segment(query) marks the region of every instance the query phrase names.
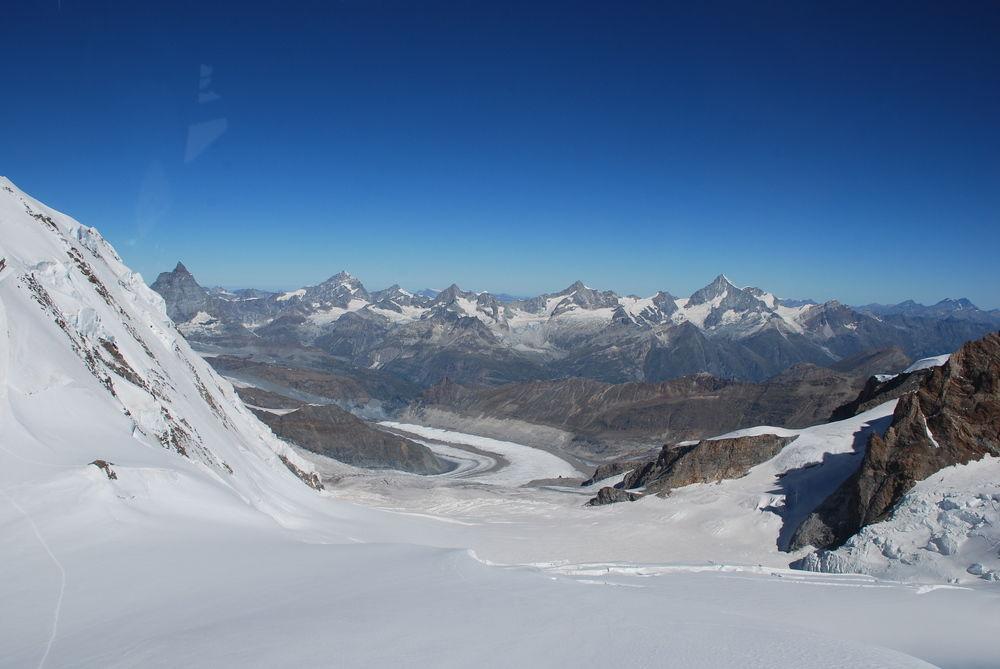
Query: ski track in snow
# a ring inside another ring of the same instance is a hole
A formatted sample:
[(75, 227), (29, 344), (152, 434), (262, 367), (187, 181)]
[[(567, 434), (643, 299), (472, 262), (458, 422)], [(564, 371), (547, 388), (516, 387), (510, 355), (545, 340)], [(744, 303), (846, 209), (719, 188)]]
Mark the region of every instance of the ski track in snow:
[(37, 666), (40, 669), (45, 666), (58, 633), (58, 628), (66, 585), (66, 572), (64, 567), (56, 556), (43, 536), (31, 515), (21, 507), (7, 491), (0, 489), (0, 492), (9, 502), (27, 521), (37, 539), (59, 572), (60, 576), (60, 584), (59, 591), (52, 616), (51, 632), (42, 655)]

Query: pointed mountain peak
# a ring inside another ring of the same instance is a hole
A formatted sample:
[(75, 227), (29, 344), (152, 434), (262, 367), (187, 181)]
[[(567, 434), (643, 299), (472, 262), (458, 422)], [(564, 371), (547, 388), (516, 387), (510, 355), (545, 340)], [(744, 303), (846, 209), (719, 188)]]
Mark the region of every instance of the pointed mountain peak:
[(446, 304), (454, 301), (465, 294), (457, 284), (453, 283), (445, 289), (441, 291), (435, 296), (434, 301), (435, 304)]
[(702, 304), (716, 299), (727, 293), (730, 289), (741, 290), (727, 278), (726, 274), (719, 274), (712, 282), (692, 294), (688, 303), (692, 305)]
[(190, 287), (199, 290), (203, 290), (191, 273), (182, 262), (178, 261), (174, 269), (170, 271), (161, 272), (151, 286), (154, 290), (158, 290), (158, 286), (172, 285)]
[(346, 271), (342, 270), (328, 279), (323, 283), (345, 283), (357, 281), (358, 280)]
[(592, 290), (587, 286), (580, 280), (576, 280), (569, 286), (565, 289), (556, 294), (559, 295), (568, 295), (577, 292), (582, 292)]
[(716, 276), (711, 285), (728, 286), (737, 287), (724, 273), (720, 273), (720, 274)]

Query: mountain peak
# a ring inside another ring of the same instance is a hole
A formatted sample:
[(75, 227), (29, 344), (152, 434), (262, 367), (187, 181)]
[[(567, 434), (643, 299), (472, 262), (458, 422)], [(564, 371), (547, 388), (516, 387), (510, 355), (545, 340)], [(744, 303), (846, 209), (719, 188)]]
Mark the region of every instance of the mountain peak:
[(960, 298), (956, 299), (950, 298), (946, 298), (936, 303), (938, 304), (934, 306), (949, 307), (956, 309), (978, 309), (978, 307), (966, 298)]
[(567, 295), (576, 292), (588, 291), (591, 289), (580, 280), (576, 280), (569, 286), (558, 294), (565, 294)]
[(463, 296), (464, 294), (461, 288), (455, 283), (453, 283), (445, 289), (439, 292), (434, 299), (434, 303), (439, 304), (446, 304), (454, 301), (459, 297)]
[(178, 261), (173, 271), (174, 273), (183, 274), (190, 274), (189, 270), (186, 267), (181, 261)]
[(341, 271), (327, 279), (326, 283), (338, 283), (351, 282), (356, 281), (356, 278), (348, 272), (342, 269)]
[(706, 303), (721, 297), (728, 292), (730, 288), (740, 290), (728, 278), (725, 274), (719, 274), (707, 285), (693, 293), (689, 299), (689, 304), (694, 305)]
[(724, 273), (720, 273), (720, 274), (716, 276), (712, 283), (714, 285), (723, 285), (728, 286), (737, 287)]

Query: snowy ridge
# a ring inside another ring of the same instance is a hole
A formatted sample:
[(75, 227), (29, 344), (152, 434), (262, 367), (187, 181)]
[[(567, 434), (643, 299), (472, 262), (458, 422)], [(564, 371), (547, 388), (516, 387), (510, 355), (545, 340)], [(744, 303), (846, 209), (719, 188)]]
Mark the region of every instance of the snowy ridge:
[(98, 233), (28, 197), (3, 178), (0, 182), (0, 217), (4, 232), (0, 244), (3, 269), (0, 273), (0, 335), (5, 364), (0, 370), (0, 425), (7, 436), (3, 449), (14, 461), (0, 476), (0, 485), (21, 483), (59, 471), (90, 481), (99, 470), (87, 464), (95, 460), (112, 461), (118, 469), (139, 468), (140, 476), (157, 478), (156, 469), (179, 470), (223, 488), (259, 509), (273, 509), (272, 485), (298, 498), (302, 485), (282, 462), (281, 457), (306, 473), (311, 467), (249, 414), (228, 384), (191, 350), (164, 313), (163, 300), (122, 263), (121, 259)]
[[(276, 304), (307, 310), (309, 323), (316, 328), (332, 324), (348, 312), (363, 312), (396, 324), (408, 323), (435, 316), (443, 311), (482, 321), (500, 338), (527, 348), (548, 348), (540, 341), (559, 331), (593, 332), (610, 326), (621, 313), (631, 324), (642, 327), (669, 327), (689, 322), (705, 332), (748, 336), (775, 322), (790, 332), (803, 332), (803, 316), (820, 305), (785, 306), (774, 295), (755, 288), (738, 288), (722, 276), (697, 294), (702, 293), (716, 284), (724, 283), (723, 289), (706, 301), (677, 299), (662, 291), (650, 297), (619, 296), (609, 291), (599, 292), (578, 282), (560, 292), (502, 304), (487, 292), (467, 292), (454, 285), (432, 297), (422, 297), (397, 286), (369, 294), (356, 278), (342, 272), (324, 283), (270, 296)], [(197, 316), (179, 326), (186, 332), (205, 325), (205, 319)], [(244, 323), (254, 329), (274, 319), (269, 318), (262, 323)]]

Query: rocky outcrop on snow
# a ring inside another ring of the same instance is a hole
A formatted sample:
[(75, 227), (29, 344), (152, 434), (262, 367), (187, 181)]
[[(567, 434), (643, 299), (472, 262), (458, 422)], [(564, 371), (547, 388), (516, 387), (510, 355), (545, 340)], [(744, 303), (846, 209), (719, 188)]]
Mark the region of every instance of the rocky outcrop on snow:
[[(776, 456), (795, 437), (783, 437), (771, 434), (760, 434), (748, 436), (703, 440), (693, 445), (668, 445), (663, 447), (655, 460), (639, 464), (618, 483), (613, 487), (622, 492), (639, 489), (648, 494), (665, 494), (674, 489), (698, 483), (711, 483), (745, 476), (751, 468)], [(590, 500), (594, 505), (622, 501), (623, 497), (606, 493), (603, 501)]]
[(642, 463), (638, 461), (621, 460), (617, 460), (608, 463), (602, 464), (596, 467), (591, 477), (581, 483), (581, 487), (586, 487), (607, 479), (620, 475), (629, 471)]
[(887, 518), (895, 506), (915, 485), (945, 468), (1000, 455), (1000, 334), (993, 333), (980, 340), (964, 345), (942, 366), (928, 370), (915, 391), (900, 398), (895, 410), (892, 423), (884, 437), (874, 433), (869, 439), (865, 456), (858, 471), (804, 521), (792, 539), (792, 549), (809, 545), (819, 548), (838, 547), (862, 528)]
[(253, 409), (254, 413), (280, 437), (302, 448), (354, 466), (375, 469), (392, 469), (419, 474), (440, 474), (452, 469), (453, 465), (435, 456), (427, 447), (400, 436), (379, 430), (348, 412), (334, 405), (306, 405), (286, 413), (276, 413), (267, 410)]
[(643, 495), (612, 487), (606, 485), (598, 491), (597, 495), (586, 503), (586, 506), (601, 506), (620, 502), (635, 501)]
[(925, 377), (929, 375), (930, 370), (916, 370), (918, 371), (889, 375), (876, 375), (869, 378), (858, 397), (834, 410), (829, 420), (842, 420), (861, 413), (881, 404), (914, 392), (919, 388)]

